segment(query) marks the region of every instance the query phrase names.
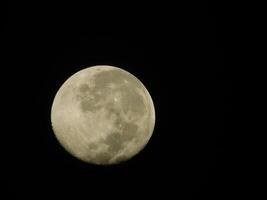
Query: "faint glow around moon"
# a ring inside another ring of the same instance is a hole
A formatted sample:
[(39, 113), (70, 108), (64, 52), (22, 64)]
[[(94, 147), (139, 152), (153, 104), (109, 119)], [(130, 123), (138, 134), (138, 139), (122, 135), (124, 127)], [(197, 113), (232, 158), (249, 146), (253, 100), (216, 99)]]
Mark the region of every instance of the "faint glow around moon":
[(82, 70), (76, 73), (66, 80), (57, 93), (54, 99), (51, 111), (51, 117), (52, 127), (56, 137), (62, 146), (71, 154), (79, 159), (89, 163), (104, 165), (115, 164), (130, 159), (144, 148), (152, 135), (155, 123), (155, 112), (153, 102), (149, 93), (145, 87), (135, 76), (124, 70), (116, 67), (108, 66), (94, 66)]

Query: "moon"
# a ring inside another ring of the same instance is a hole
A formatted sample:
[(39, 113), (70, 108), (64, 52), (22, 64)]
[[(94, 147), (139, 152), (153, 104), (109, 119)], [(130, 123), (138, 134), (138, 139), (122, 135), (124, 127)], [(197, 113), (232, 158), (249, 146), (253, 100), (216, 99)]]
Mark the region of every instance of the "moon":
[(110, 165), (120, 163), (130, 159), (141, 151), (145, 147), (152, 135), (155, 123), (155, 111), (153, 102), (151, 96), (142, 82), (133, 75), (125, 70), (117, 67), (101, 65), (86, 68), (74, 74), (65, 81), (56, 94), (51, 109), (51, 120), (52, 128), (57, 139), (67, 152), (80, 160), (93, 164), (100, 165)]

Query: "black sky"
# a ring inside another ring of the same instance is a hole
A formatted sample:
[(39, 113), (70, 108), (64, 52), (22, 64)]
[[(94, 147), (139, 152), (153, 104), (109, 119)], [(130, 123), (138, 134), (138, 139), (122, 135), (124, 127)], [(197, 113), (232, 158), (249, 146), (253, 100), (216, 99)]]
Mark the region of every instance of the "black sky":
[[(140, 198), (145, 197), (167, 199), (225, 199), (230, 192), (228, 174), (230, 168), (227, 158), (228, 141), (230, 137), (231, 91), (231, 76), (224, 59), (225, 45), (225, 23), (219, 6), (206, 3), (190, 4), (130, 3), (119, 4), (102, 2), (95, 4), (91, 3), (83, 4), (45, 4), (37, 3), (28, 5), (24, 3), (6, 6), (3, 45), (5, 51), (3, 55), (4, 71), (2, 75), (6, 103), (3, 109), (7, 113), (3, 143), (4, 164), (3, 173), (4, 194), (10, 199), (21, 199), (26, 198), (41, 199), (73, 197), (77, 199), (85, 198)], [(126, 69), (140, 79), (148, 89), (154, 101), (156, 113), (156, 123), (153, 136), (145, 149), (130, 161), (123, 164), (110, 167), (99, 167), (86, 164), (72, 157), (63, 150), (54, 137), (50, 124), (50, 109), (55, 94), (63, 82), (72, 74), (88, 66), (104, 64), (112, 65)]]

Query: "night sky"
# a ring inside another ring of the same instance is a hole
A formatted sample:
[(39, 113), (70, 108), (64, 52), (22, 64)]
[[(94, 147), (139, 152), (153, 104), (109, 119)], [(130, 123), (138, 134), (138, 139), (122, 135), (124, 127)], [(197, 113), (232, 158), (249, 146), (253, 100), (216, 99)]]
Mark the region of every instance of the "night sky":
[[(23, 4), (7, 4), (5, 15), (3, 46), (5, 50), (2, 62), (4, 66), (2, 73), (2, 91), (5, 95), (3, 111), (7, 121), (2, 121), (3, 126), (7, 126), (2, 133), (3, 175), (3, 193), (9, 199), (46, 199), (72, 197), (76, 199), (112, 198), (119, 199), (137, 198), (184, 199), (226, 199), (230, 193), (229, 178), (230, 166), (227, 157), (231, 128), (231, 79), (230, 72), (225, 63), (225, 22), (221, 16), (222, 12), (218, 5), (205, 3), (193, 4), (162, 4), (154, 2), (150, 4), (125, 3), (121, 4), (99, 2), (98, 4), (40, 4)], [(50, 122), (50, 111), (54, 96), (61, 85), (72, 74), (82, 69), (94, 65), (111, 65), (123, 68), (137, 77), (146, 87), (153, 98), (156, 114), (156, 121), (153, 135), (146, 147), (134, 158), (120, 165), (101, 167), (84, 163), (69, 155), (59, 144), (54, 136)]]

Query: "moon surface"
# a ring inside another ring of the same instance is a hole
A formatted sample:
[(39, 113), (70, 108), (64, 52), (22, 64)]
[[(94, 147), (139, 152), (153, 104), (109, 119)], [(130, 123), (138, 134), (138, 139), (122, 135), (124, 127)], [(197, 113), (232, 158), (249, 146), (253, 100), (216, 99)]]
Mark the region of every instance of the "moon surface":
[(120, 68), (111, 66), (101, 65), (97, 66), (89, 67), (78, 72), (65, 81), (58, 91), (53, 102), (51, 112), (51, 119), (52, 127), (56, 137), (61, 145), (73, 156), (85, 162), (100, 165), (107, 165), (116, 164), (131, 158), (141, 151), (148, 142), (152, 135), (155, 123), (155, 112), (153, 102), (149, 93), (145, 87), (135, 76)]

